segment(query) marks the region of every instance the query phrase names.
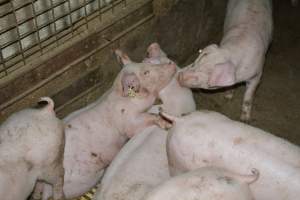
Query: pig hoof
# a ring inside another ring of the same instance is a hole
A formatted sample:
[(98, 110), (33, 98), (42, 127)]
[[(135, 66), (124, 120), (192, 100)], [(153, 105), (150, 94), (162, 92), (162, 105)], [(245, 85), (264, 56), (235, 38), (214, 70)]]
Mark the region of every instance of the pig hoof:
[(164, 129), (168, 129), (172, 128), (172, 123), (169, 122), (161, 118), (157, 121), (157, 124), (160, 128)]

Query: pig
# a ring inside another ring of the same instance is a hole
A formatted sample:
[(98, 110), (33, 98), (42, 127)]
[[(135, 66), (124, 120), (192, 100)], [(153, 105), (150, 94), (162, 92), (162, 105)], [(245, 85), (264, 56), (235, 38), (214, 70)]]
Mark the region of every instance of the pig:
[[(159, 108), (166, 112), (174, 114), (172, 115), (180, 116), (181, 114), (185, 114), (195, 110), (196, 109), (196, 105), (194, 100), (193, 95), (191, 90), (185, 87), (180, 86), (177, 79), (177, 73), (172, 80), (165, 88), (161, 90), (158, 97), (162, 100), (163, 104), (151, 107), (150, 112), (158, 114), (159, 112)], [(159, 64), (168, 63), (174, 63), (174, 61), (170, 60), (167, 56), (165, 52), (161, 49), (159, 43), (151, 43), (147, 49), (148, 56), (142, 61), (145, 63)], [(177, 72), (181, 70), (177, 65)]]
[[(262, 75), (265, 56), (272, 37), (272, 6), (270, 0), (229, 0), (227, 7), (227, 12), (224, 25), (224, 35), (219, 45), (212, 44), (199, 51), (201, 53), (196, 60), (185, 68), (178, 76), (179, 83), (184, 86), (192, 88), (215, 89), (223, 87), (229, 87), (241, 82), (246, 82), (246, 89), (244, 94), (240, 119), (246, 122), (250, 120), (254, 94)], [(228, 99), (232, 97), (232, 94), (227, 94)]]
[(254, 169), (252, 175), (242, 175), (233, 173), (227, 170), (221, 168), (209, 167), (203, 167), (171, 178), (156, 187), (143, 198), (145, 200), (193, 200), (197, 199), (206, 200), (254, 200), (252, 193), (249, 187), (249, 185), (257, 180), (259, 175), (258, 171)]
[[(127, 200), (140, 200), (148, 192), (158, 184), (168, 179), (169, 175), (166, 150), (166, 142), (167, 132), (156, 125), (145, 129), (130, 139), (110, 164), (104, 175), (99, 188), (98, 188), (94, 197), (95, 200), (116, 200), (120, 199)], [(159, 97), (162, 101), (162, 105), (155, 105), (150, 108), (148, 112), (158, 113), (158, 107), (160, 107), (167, 110), (174, 115), (179, 116), (191, 112), (195, 110), (195, 102), (191, 90), (180, 86), (175, 76), (168, 85), (159, 92)], [(147, 49), (148, 57), (143, 60), (144, 63), (161, 64), (172, 62), (160, 48), (159, 44), (155, 43), (151, 43)], [(130, 58), (126, 56), (128, 60)]]
[(97, 189), (93, 200), (140, 200), (148, 192), (158, 184), (166, 180), (170, 177), (169, 174), (166, 149), (166, 145), (167, 131), (164, 130), (156, 126), (151, 126), (146, 129), (129, 140), (114, 159), (106, 171), (101, 181), (99, 188)]
[(161, 114), (173, 123), (173, 127), (169, 131), (167, 141), (167, 149), (168, 161), (171, 175), (176, 175), (202, 167), (213, 166), (227, 169), (235, 173), (244, 174), (255, 167), (260, 173), (260, 178), (254, 183), (250, 187), (256, 200), (265, 200), (269, 199), (276, 200), (294, 200), (299, 199), (300, 191), (300, 148), (292, 143), (252, 126), (236, 121), (234, 121), (219, 113), (210, 111), (197, 111), (180, 118), (164, 113)]
[(64, 137), (64, 129), (63, 122), (56, 117), (54, 110), (54, 102), (48, 97), (42, 97), (39, 102), (40, 108), (30, 108), (22, 110), (11, 115), (0, 127), (0, 195), (1, 199), (10, 200), (26, 200), (34, 188), (37, 181), (45, 181), (53, 186), (53, 200), (64, 200), (63, 185), (64, 172), (63, 163)]
[[(155, 65), (147, 63), (135, 63), (126, 59), (126, 55), (120, 50), (115, 50), (118, 60), (123, 60), (124, 66), (115, 80), (112, 87), (100, 98), (95, 102), (86, 107), (72, 113), (64, 119), (66, 126), (65, 132), (66, 136), (66, 143), (64, 155), (64, 166), (65, 170), (64, 183), (64, 192), (67, 198), (74, 198), (82, 195), (94, 187), (101, 178), (105, 169), (127, 141), (127, 140), (147, 127), (157, 124), (163, 127), (167, 125), (159, 115), (150, 114), (146, 112), (154, 103), (160, 90), (166, 86), (171, 80), (176, 72), (176, 64), (165, 64)], [(49, 186), (45, 186), (43, 194), (43, 200), (47, 199), (50, 193)]]

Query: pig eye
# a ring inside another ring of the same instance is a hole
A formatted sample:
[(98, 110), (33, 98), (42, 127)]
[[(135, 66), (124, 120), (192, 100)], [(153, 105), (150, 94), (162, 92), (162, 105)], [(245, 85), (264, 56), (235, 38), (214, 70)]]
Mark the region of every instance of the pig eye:
[(148, 70), (144, 72), (144, 75), (147, 75), (151, 72)]

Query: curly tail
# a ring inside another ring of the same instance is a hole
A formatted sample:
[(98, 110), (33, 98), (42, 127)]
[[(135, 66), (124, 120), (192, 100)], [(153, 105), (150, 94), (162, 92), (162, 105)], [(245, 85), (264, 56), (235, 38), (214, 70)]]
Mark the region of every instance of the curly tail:
[(39, 101), (37, 103), (37, 108), (45, 109), (50, 110), (54, 110), (54, 101), (49, 97), (41, 97)]

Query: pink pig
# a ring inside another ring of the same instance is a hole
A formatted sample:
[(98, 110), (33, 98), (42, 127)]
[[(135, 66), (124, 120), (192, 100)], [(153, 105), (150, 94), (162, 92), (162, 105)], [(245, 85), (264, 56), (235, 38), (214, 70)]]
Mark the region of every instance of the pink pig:
[[(102, 176), (105, 169), (120, 150), (127, 140), (147, 127), (157, 124), (163, 127), (168, 124), (157, 115), (151, 114), (146, 112), (153, 104), (161, 89), (165, 87), (172, 79), (176, 71), (176, 64), (165, 64), (155, 65), (147, 63), (135, 63), (130, 61), (120, 50), (116, 50), (117, 58), (125, 65), (115, 80), (112, 88), (105, 93), (100, 99), (84, 108), (77, 111), (71, 114), (64, 119), (66, 126), (66, 143), (64, 157), (65, 178), (64, 191), (67, 198), (77, 197), (83, 194), (95, 186)], [(49, 195), (45, 190), (43, 196), (43, 200), (47, 199)]]
[[(200, 55), (194, 62), (179, 73), (178, 79), (181, 85), (188, 87), (195, 88), (213, 89), (230, 86), (240, 82), (246, 82), (246, 90), (244, 96), (242, 108), (241, 120), (246, 121), (250, 119), (254, 94), (262, 75), (265, 55), (271, 40), (272, 30), (272, 6), (270, 0), (230, 0), (227, 7), (227, 13), (224, 26), (224, 35), (220, 45), (212, 44), (200, 51)], [(232, 94), (228, 97), (232, 98)]]
[[(193, 96), (192, 91), (186, 87), (182, 87), (178, 82), (177, 77), (177, 73), (170, 83), (164, 88), (159, 92), (159, 98), (162, 100), (163, 104), (154, 106), (148, 111), (154, 113), (159, 113), (159, 107), (166, 112), (178, 116), (194, 111), (196, 109), (196, 105)], [(142, 61), (145, 63), (159, 64), (174, 63), (173, 61), (169, 59), (164, 51), (160, 47), (159, 43), (151, 43), (147, 49), (148, 56)], [(177, 67), (177, 71), (181, 71), (179, 67)]]
[(25, 109), (11, 115), (0, 127), (0, 198), (7, 200), (26, 200), (34, 188), (36, 181), (45, 181), (53, 186), (53, 200), (64, 200), (63, 187), (63, 183), (64, 171), (63, 167), (64, 131), (64, 127), (62, 121), (57, 118), (54, 111), (54, 102), (48, 97), (42, 97), (38, 104), (38, 108)]
[[(130, 139), (124, 146), (108, 167), (101, 181), (101, 186), (98, 188), (93, 200), (116, 200), (120, 199), (125, 200), (138, 200), (142, 199), (144, 195), (150, 191), (158, 184), (169, 178), (169, 173), (166, 150), (166, 145), (167, 131), (164, 130), (156, 126), (148, 127)], [(152, 106), (148, 112), (158, 113), (159, 111), (158, 107), (160, 107), (167, 110), (174, 115), (179, 116), (183, 114), (189, 113), (195, 110), (195, 104), (191, 90), (180, 86), (177, 81), (175, 76), (172, 81), (159, 92), (159, 97), (163, 104)], [(172, 62), (160, 48), (157, 43), (153, 43), (148, 48), (148, 57), (142, 62), (157, 64), (164, 64)], [(129, 60), (128, 56), (125, 57)]]
[(260, 178), (254, 183), (250, 185), (250, 187), (256, 200), (295, 200), (299, 199), (300, 193), (300, 148), (292, 144), (285, 140), (259, 129), (240, 122), (234, 121), (219, 113), (207, 111), (197, 111), (180, 118), (164, 114), (164, 117), (173, 122), (173, 126), (169, 131), (167, 142), (167, 152), (169, 165), (171, 174), (175, 175), (183, 173), (203, 167), (212, 166), (224, 168), (236, 173), (244, 174), (255, 167), (260, 173)]

